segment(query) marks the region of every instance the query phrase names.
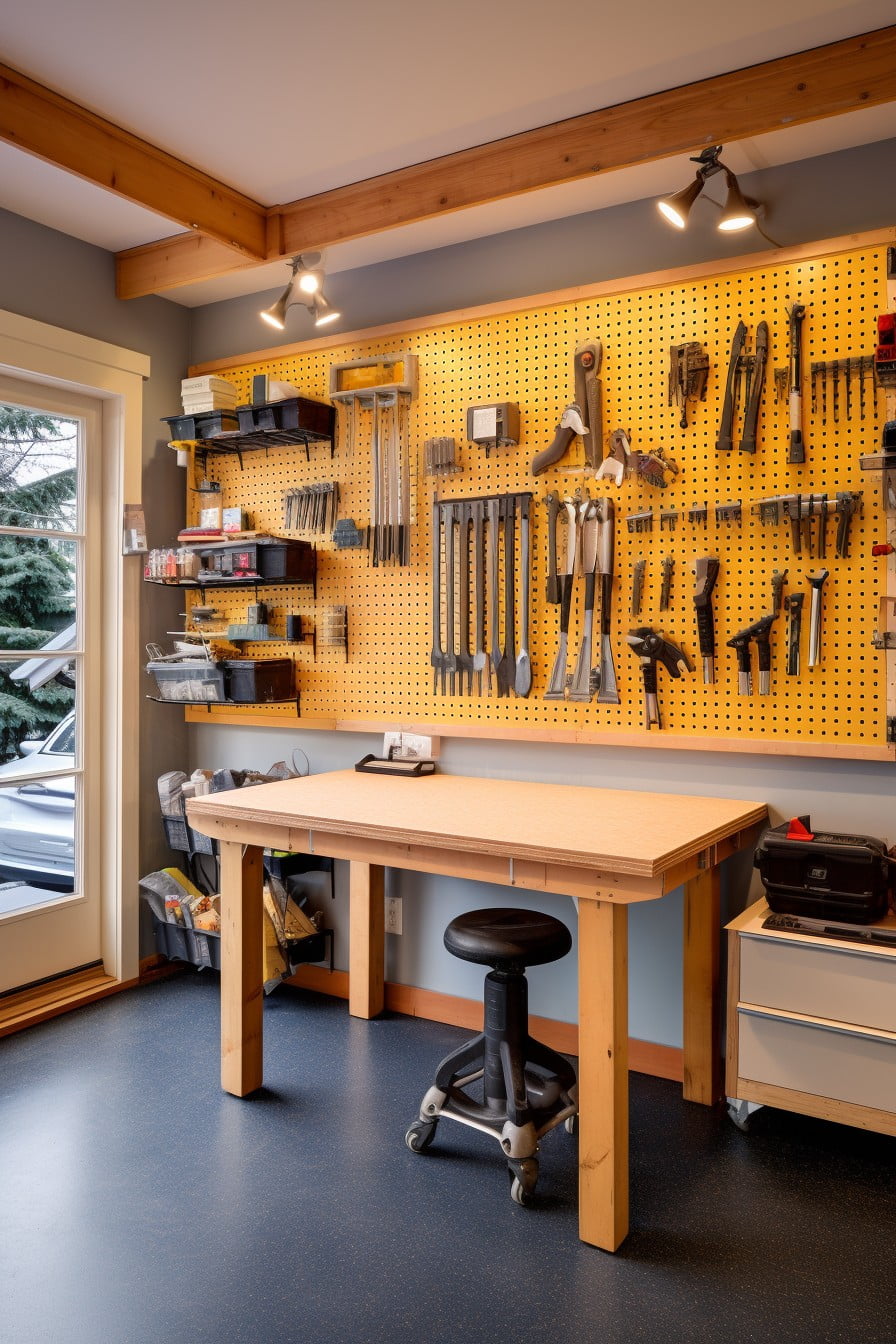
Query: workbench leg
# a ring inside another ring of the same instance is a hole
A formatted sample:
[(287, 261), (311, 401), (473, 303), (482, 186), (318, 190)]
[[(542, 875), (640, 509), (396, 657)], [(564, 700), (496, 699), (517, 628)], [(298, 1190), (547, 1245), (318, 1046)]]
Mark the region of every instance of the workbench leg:
[(382, 866), (353, 861), (349, 863), (350, 875), (349, 1011), (351, 1015), (363, 1018), (376, 1017), (384, 1008), (384, 870)]
[(701, 872), (684, 886), (683, 1040), (683, 1094), (686, 1099), (711, 1106), (722, 1094), (719, 986), (720, 898), (720, 877), (718, 865)]
[(608, 1251), (615, 1251), (627, 1235), (629, 1222), (629, 1137), (627, 907), (599, 901), (579, 900), (579, 1235), (582, 1240)]
[(222, 840), (220, 845), (221, 907), (221, 961), (220, 984), (221, 1012), (221, 1085), (224, 1090), (237, 1096), (245, 1096), (261, 1086), (263, 1071), (262, 1007), (263, 1001), (263, 949), (262, 852), (260, 848)]

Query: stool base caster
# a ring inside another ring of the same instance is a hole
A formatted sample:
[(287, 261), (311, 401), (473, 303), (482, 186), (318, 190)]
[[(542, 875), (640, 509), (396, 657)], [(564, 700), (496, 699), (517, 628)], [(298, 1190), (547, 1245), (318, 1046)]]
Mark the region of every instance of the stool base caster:
[(425, 1151), (431, 1145), (437, 1126), (437, 1120), (427, 1121), (417, 1119), (411, 1124), (406, 1132), (405, 1139), (406, 1146), (413, 1152), (420, 1153)]
[(538, 1177), (539, 1168), (537, 1159), (529, 1157), (522, 1159), (508, 1161), (508, 1169), (511, 1185), (511, 1198), (518, 1204), (524, 1206), (531, 1204)]

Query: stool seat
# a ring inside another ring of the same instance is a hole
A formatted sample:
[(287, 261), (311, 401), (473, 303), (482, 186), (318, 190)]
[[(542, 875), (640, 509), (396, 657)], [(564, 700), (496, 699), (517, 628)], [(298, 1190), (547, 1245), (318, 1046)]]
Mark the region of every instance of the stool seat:
[(493, 908), (466, 912), (451, 921), (444, 932), (444, 945), (449, 952), (460, 959), (501, 969), (505, 965), (522, 967), (546, 964), (559, 959), (570, 951), (572, 944), (571, 934), (565, 924), (549, 915), (532, 910)]

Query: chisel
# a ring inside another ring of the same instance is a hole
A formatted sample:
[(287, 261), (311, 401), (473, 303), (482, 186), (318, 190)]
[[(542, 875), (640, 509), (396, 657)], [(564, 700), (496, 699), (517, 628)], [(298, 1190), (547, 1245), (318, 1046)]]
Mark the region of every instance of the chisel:
[(820, 665), (822, 658), (821, 636), (822, 630), (822, 603), (823, 599), (822, 588), (830, 572), (825, 568), (807, 576), (811, 589), (809, 651), (807, 664), (810, 669)]
[(546, 600), (550, 605), (558, 605), (561, 599), (560, 584), (557, 569), (557, 522), (561, 508), (559, 496), (554, 492), (547, 494), (545, 501), (548, 509), (548, 558)]
[(798, 676), (800, 672), (800, 654), (802, 611), (804, 600), (804, 593), (790, 593), (784, 599), (784, 605), (788, 614), (788, 627), (787, 640), (788, 654), (786, 671), (788, 676)]
[(433, 693), (435, 694), (438, 688), (439, 671), (443, 668), (443, 652), (441, 644), (441, 511), (439, 501), (434, 498), (432, 521), (432, 570), (433, 592), (433, 644), (430, 661), (434, 670), (433, 681)]
[(473, 670), (476, 674), (477, 694), (481, 696), (483, 692), (483, 671), (485, 671), (489, 687), (491, 680), (491, 666), (484, 649), (485, 635), (485, 560), (483, 543), (485, 510), (486, 505), (484, 500), (478, 499), (473, 502), (472, 509), (473, 531), (474, 584), (475, 629), (474, 638)]
[(614, 537), (614, 503), (607, 497), (596, 500), (600, 524), (598, 558), (598, 571), (601, 576), (600, 652), (599, 661), (600, 678), (597, 702), (603, 704), (620, 704), (611, 641), (611, 610), (612, 600)]
[(530, 580), (531, 564), (530, 506), (531, 500), (527, 494), (520, 498), (520, 570), (521, 584), (520, 607), (520, 649), (517, 656), (514, 688), (517, 696), (525, 697), (530, 694), (532, 683), (532, 673), (531, 660), (528, 647), (529, 637)]
[(576, 504), (571, 500), (567, 500), (564, 506), (567, 513), (567, 542), (565, 567), (560, 579), (561, 587), (561, 595), (558, 649), (547, 690), (544, 699), (565, 699), (568, 631), (576, 553)]
[(446, 646), (443, 665), (442, 690), (445, 694), (446, 673), (448, 681), (449, 693), (454, 696), (456, 688), (457, 657), (455, 651), (455, 532), (456, 516), (454, 504), (449, 502), (446, 506), (445, 525), (446, 614)]
[(515, 497), (511, 496), (503, 500), (504, 516), (504, 639), (503, 653), (498, 669), (500, 694), (509, 695), (514, 686), (516, 657), (515, 640)]
[(458, 551), (459, 557), (458, 580), (458, 609), (459, 643), (458, 666), (459, 673), (458, 684), (459, 693), (464, 693), (466, 681), (466, 694), (472, 694), (473, 678), (473, 660), (470, 650), (471, 609), (470, 604), (470, 559), (469, 538), (471, 518), (470, 502), (460, 502), (458, 515), (459, 519)]
[(592, 698), (591, 681), (592, 637), (595, 590), (595, 570), (598, 559), (599, 524), (596, 503), (586, 498), (579, 506), (582, 541), (582, 566), (585, 577), (585, 588), (583, 630), (577, 661), (569, 692), (569, 700), (589, 702)]
[(495, 674), (496, 689), (499, 696), (503, 694), (498, 674), (498, 670), (502, 655), (500, 640), (499, 601), (499, 499), (492, 498), (487, 501), (488, 532), (487, 536), (488, 558), (488, 597), (489, 629), (491, 649), (490, 655), (491, 667)]

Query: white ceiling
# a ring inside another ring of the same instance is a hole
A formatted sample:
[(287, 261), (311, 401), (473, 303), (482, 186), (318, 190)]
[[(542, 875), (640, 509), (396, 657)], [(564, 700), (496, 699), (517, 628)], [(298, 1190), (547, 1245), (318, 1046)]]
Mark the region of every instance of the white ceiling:
[[(408, 4), (406, 0), (298, 0), (258, 0), (249, 8), (235, 1), (157, 0), (151, 5), (124, 5), (118, 0), (33, 0), (7, 8), (0, 22), (3, 62), (245, 193), (263, 205), (275, 205), (556, 120), (893, 23), (893, 0), (789, 0), (751, 0), (750, 5), (706, 7), (705, 0), (647, 0), (635, 5), (606, 0), (568, 0), (552, 9), (539, 0), (455, 0), (449, 5)], [(331, 248), (326, 259), (330, 272), (676, 189), (688, 174), (675, 158), (513, 198)], [(180, 227), (0, 142), (0, 206), (115, 252), (179, 232)], [(896, 136), (896, 102), (727, 146), (725, 160), (737, 173)], [(287, 276), (282, 262), (167, 292), (169, 299), (192, 305), (282, 286)]]

